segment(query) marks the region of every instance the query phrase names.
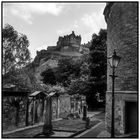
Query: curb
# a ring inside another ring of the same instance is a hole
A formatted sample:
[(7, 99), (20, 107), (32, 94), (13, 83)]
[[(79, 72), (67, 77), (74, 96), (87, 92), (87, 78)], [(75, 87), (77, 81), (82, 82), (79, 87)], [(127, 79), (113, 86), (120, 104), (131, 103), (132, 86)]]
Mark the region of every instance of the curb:
[(78, 134), (74, 136), (76, 137), (74, 138), (78, 138), (91, 131), (91, 129), (94, 129), (99, 126), (102, 122), (97, 123), (95, 126), (94, 126), (90, 128), (85, 130), (85, 132), (84, 130), (82, 134), (82, 131), (80, 135), (80, 132), (78, 136)]
[[(96, 126), (97, 125), (101, 123), (100, 121), (95, 125), (91, 127), (87, 128), (86, 128), (73, 134), (70, 136), (68, 136), (73, 138), (74, 136), (75, 138), (80, 136), (85, 133), (86, 133)], [(81, 135), (81, 133), (82, 133), (82, 134)]]

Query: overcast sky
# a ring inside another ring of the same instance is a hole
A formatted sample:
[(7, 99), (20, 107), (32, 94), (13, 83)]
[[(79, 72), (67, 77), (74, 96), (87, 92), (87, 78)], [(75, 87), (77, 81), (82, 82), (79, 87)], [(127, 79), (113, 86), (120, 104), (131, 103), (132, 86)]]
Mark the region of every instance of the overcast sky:
[(30, 42), (30, 44), (29, 48), (31, 53), (31, 57), (34, 58), (37, 50), (46, 49), (48, 45), (49, 46), (55, 46), (59, 36), (61, 36), (69, 34), (74, 30), (76, 35), (81, 35), (82, 39), (82, 43), (86, 43), (91, 40), (91, 37), (93, 33), (98, 33), (100, 29), (100, 28), (105, 29), (106, 29), (106, 24), (104, 19), (103, 12), (104, 9), (106, 4), (104, 3), (3, 3), (3, 26), (7, 23), (11, 25), (19, 32), (25, 34), (28, 38)]

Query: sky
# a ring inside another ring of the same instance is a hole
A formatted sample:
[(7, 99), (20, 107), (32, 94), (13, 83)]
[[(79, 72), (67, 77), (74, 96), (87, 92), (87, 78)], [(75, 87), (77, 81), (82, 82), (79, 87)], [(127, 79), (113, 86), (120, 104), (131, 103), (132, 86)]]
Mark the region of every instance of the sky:
[(3, 3), (3, 26), (7, 23), (13, 26), (15, 30), (16, 30), (20, 33), (27, 35), (27, 37), (30, 43), (29, 49), (31, 53), (31, 57), (34, 58), (36, 55), (36, 51), (38, 50), (47, 49), (47, 46), (55, 46), (58, 40), (58, 36), (63, 36), (69, 34), (73, 31), (74, 31), (76, 35), (81, 35), (82, 39), (81, 44), (86, 43), (91, 40), (92, 34), (94, 33), (98, 34), (101, 28), (106, 30), (106, 23), (104, 19), (103, 13), (106, 3), (59, 3), (61, 2), (55, 3), (18, 3), (14, 2), (16, 3)]

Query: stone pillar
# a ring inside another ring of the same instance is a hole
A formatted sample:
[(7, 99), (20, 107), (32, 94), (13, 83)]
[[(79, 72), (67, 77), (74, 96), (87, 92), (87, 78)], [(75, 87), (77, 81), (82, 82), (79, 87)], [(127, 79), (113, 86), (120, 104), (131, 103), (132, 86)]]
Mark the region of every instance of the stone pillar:
[(56, 118), (59, 118), (60, 109), (60, 105), (59, 98), (58, 96), (56, 102), (57, 100), (57, 111)]
[(43, 128), (43, 133), (44, 135), (48, 135), (48, 136), (52, 134), (53, 133), (52, 128), (52, 98), (51, 97), (47, 97), (46, 102), (46, 108), (45, 106), (46, 110), (45, 115), (45, 120)]
[(76, 109), (76, 100), (74, 98), (74, 104), (73, 113), (75, 113)]
[(36, 101), (33, 96), (33, 125), (35, 123), (35, 119), (36, 109)]
[(82, 102), (82, 98), (80, 101), (80, 105), (81, 113), (83, 113), (83, 109)]
[(46, 99), (42, 98), (42, 109), (41, 113), (42, 117), (42, 123), (43, 121), (44, 110), (44, 106), (45, 102), (44, 100)]
[(28, 121), (29, 111), (28, 113), (29, 109), (29, 99), (27, 97), (26, 106), (26, 120), (25, 125), (28, 126)]
[(37, 110), (37, 117), (38, 123), (42, 121), (42, 105), (43, 107), (42, 99), (40, 98), (38, 103)]
[(87, 116), (87, 107), (88, 106), (84, 105), (83, 110), (83, 120), (86, 120)]
[[(115, 73), (115, 75), (119, 76), (115, 79), (115, 83), (114, 87), (115, 91), (114, 100), (115, 104), (114, 108), (115, 124), (115, 133), (118, 134), (124, 134), (127, 127), (126, 124), (126, 105), (125, 107), (126, 102), (137, 102), (138, 84), (138, 2), (129, 2), (123, 3), (116, 2), (112, 3), (108, 3), (104, 11), (105, 18), (107, 23), (107, 56), (111, 56), (115, 48), (117, 55), (121, 57), (121, 60), (119, 65)], [(111, 107), (112, 83), (111, 79), (109, 75), (112, 74), (112, 70), (108, 63), (107, 68), (107, 82), (106, 103), (106, 125), (109, 130), (110, 130), (110, 120), (112, 112), (111, 111)]]
[(43, 123), (45, 120), (46, 109), (47, 107), (46, 108), (46, 103), (47, 101), (45, 97), (44, 101), (44, 105), (43, 116)]

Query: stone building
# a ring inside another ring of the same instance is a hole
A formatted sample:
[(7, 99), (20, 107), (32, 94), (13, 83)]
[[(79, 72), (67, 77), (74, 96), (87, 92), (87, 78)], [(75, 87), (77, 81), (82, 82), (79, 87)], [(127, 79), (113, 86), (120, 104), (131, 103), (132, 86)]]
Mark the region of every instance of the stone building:
[(81, 47), (81, 36), (75, 35), (74, 31), (72, 31), (72, 33), (68, 35), (66, 35), (63, 37), (60, 36), (58, 39), (57, 44), (57, 46), (49, 46), (47, 49), (47, 51), (53, 51), (68, 52), (79, 52)]
[[(111, 3), (107, 3), (104, 12), (105, 19), (107, 23), (107, 56), (111, 56), (113, 53), (114, 49), (116, 50), (117, 54), (117, 55), (121, 57), (121, 60), (115, 74), (115, 75), (119, 76), (115, 79), (115, 99), (114, 97), (115, 105), (114, 109), (115, 115), (114, 113), (115, 119), (115, 133), (116, 135), (133, 133), (137, 134), (138, 120), (137, 121), (138, 111), (138, 3), (136, 2), (128, 2), (122, 3), (115, 2)], [(109, 130), (110, 130), (111, 120), (111, 101), (112, 80), (110, 76), (108, 75), (112, 74), (112, 70), (108, 63), (107, 70), (107, 81), (106, 104), (106, 125)]]

